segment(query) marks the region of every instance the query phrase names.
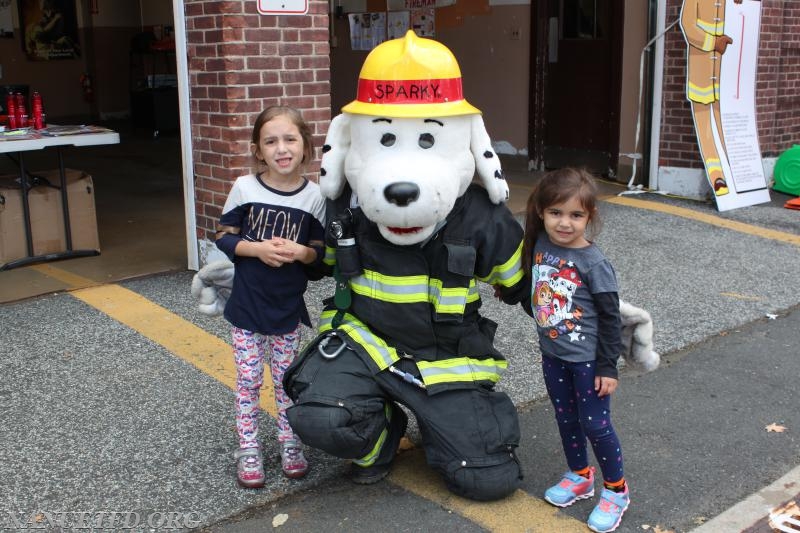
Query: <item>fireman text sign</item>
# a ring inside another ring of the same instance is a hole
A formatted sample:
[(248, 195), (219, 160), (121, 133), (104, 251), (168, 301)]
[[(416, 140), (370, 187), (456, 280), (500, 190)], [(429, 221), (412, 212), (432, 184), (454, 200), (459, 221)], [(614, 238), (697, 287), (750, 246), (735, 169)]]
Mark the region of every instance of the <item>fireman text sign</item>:
[(257, 0), (258, 4), (258, 11), (260, 14), (273, 15), (299, 15), (306, 14), (308, 10), (308, 0)]

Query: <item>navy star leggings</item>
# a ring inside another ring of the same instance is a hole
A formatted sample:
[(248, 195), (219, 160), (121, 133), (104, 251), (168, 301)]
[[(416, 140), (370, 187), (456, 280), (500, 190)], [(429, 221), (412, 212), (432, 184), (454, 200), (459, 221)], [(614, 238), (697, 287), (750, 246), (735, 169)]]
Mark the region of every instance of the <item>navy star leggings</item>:
[(610, 403), (610, 396), (599, 398), (594, 390), (595, 362), (570, 363), (543, 355), (542, 365), (545, 384), (553, 406), (565, 454), (569, 468), (575, 472), (588, 466), (586, 439), (591, 443), (596, 458), (601, 470), (604, 481), (611, 483), (618, 481), (623, 478), (623, 459), (620, 444), (611, 422)]

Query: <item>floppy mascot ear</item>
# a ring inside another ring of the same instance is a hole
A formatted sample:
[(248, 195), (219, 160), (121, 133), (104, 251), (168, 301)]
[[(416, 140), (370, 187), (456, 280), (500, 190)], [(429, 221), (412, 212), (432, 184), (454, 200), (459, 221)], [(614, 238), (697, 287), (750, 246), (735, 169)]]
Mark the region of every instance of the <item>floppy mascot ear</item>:
[(332, 119), (324, 144), (321, 165), (319, 185), (323, 196), (329, 199), (337, 199), (341, 194), (345, 184), (344, 164), (351, 144), (350, 123), (349, 115), (341, 114)]
[(491, 144), (491, 140), (486, 130), (481, 115), (477, 114), (472, 116), (470, 149), (475, 159), (477, 172), (483, 185), (487, 190), (492, 203), (499, 204), (508, 200), (509, 196), (509, 188), (502, 171), (499, 159)]

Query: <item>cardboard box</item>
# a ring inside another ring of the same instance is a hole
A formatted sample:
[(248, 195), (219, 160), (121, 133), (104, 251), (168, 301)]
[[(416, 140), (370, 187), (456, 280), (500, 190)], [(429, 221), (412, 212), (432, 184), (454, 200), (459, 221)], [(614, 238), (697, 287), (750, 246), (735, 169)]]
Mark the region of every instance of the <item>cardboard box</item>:
[[(66, 247), (62, 202), (60, 192), (60, 179), (58, 170), (30, 172), (36, 179), (33, 188), (28, 191), (34, 256), (65, 251)], [(87, 249), (100, 250), (96, 219), (94, 188), (91, 176), (79, 170), (66, 169), (67, 186), (73, 251)], [(2, 175), (0, 179), (0, 264), (23, 258), (28, 256), (26, 243), (22, 201), (18, 175)]]

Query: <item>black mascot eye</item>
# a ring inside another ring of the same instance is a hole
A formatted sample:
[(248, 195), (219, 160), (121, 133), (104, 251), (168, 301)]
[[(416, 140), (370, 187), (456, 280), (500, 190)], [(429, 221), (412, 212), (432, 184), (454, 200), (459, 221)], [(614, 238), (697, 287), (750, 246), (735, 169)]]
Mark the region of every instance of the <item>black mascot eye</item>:
[(418, 143), (421, 148), (426, 149), (432, 148), (435, 143), (435, 140), (432, 134), (428, 133), (424, 133), (420, 135)]
[(383, 146), (389, 147), (393, 146), (396, 140), (396, 136), (394, 134), (388, 133), (384, 133), (380, 141)]

